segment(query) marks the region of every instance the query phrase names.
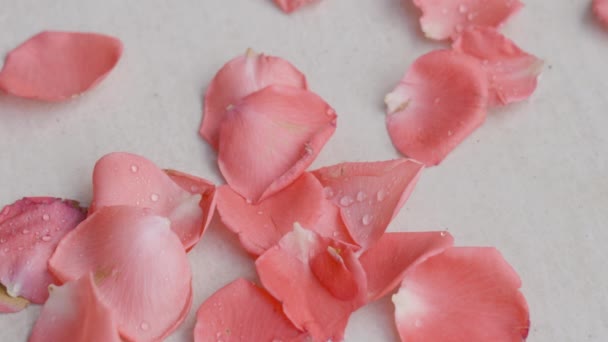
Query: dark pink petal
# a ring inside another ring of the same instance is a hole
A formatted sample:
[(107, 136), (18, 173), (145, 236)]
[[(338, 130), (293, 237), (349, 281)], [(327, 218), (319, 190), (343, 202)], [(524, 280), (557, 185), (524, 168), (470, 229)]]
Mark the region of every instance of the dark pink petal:
[(282, 341), (287, 342), (306, 341), (306, 334), (296, 329), (282, 312), (281, 304), (265, 291), (247, 280), (240, 278), (222, 288), (205, 301), (198, 310), (197, 321), (194, 331), (194, 342), (241, 341)]
[(395, 90), (386, 96), (385, 100), (387, 107), (387, 127), (393, 143), (398, 150), (405, 155), (420, 161), (428, 166), (437, 165), (459, 144), (485, 121), (488, 96), (487, 76), (479, 61), (472, 57), (449, 50), (437, 50), (422, 56), (415, 61)]
[(608, 0), (594, 0), (593, 3), (593, 10), (596, 16), (601, 23), (607, 28), (608, 28)]
[(364, 249), (369, 247), (379, 239), (412, 192), (424, 166), (416, 161), (403, 159), (389, 161), (375, 162), (344, 163), (312, 171), (324, 187), (325, 196), (336, 206), (340, 208), (341, 217), (354, 241)]
[(21, 296), (36, 304), (43, 304), (48, 297), (48, 286), (53, 283), (53, 279), (47, 268), (47, 262), (61, 239), (78, 225), (85, 218), (85, 214), (75, 201), (64, 200), (47, 197), (25, 198), (5, 207), (0, 213), (0, 283), (5, 286), (9, 295), (13, 297)]
[(104, 79), (117, 63), (122, 53), (122, 44), (118, 39), (101, 34), (69, 32), (45, 31), (34, 36), (8, 54), (3, 68), (0, 72), (0, 89), (16, 96), (47, 101), (59, 101), (69, 99), (90, 89)]
[(191, 306), (192, 296), (190, 265), (180, 240), (170, 228), (171, 224), (167, 218), (153, 215), (153, 210), (135, 207), (116, 206), (100, 208), (61, 241), (49, 262), (50, 271), (61, 281), (66, 282), (76, 280), (90, 272), (94, 275), (102, 302), (108, 305), (115, 313), (120, 332), (124, 339), (141, 341), (161, 340), (173, 332), (186, 316)]
[(22, 297), (15, 297), (17, 298), (12, 297), (6, 292), (6, 288), (0, 284), (0, 313), (15, 313), (20, 311), (24, 309), (28, 306), (30, 302), (26, 299)]
[(318, 2), (320, 0), (274, 0), (274, 1), (280, 9), (286, 13), (291, 13), (296, 10), (303, 6), (314, 3), (314, 2)]
[(397, 233), (385, 233), (380, 240), (362, 255), (359, 259), (366, 272), (368, 287), (368, 301), (373, 301), (382, 297), (397, 287), (405, 275), (406, 271), (430, 257), (444, 251), (453, 246), (453, 237), (447, 232), (401, 232)]
[(179, 183), (183, 185), (189, 184), (186, 191), (168, 175), (150, 161), (142, 157), (128, 153), (111, 153), (101, 158), (95, 165), (93, 176), (94, 194), (91, 212), (95, 212), (99, 207), (125, 205), (152, 209), (154, 213), (169, 218), (172, 223), (172, 228), (179, 237), (187, 250), (191, 249), (200, 239), (207, 224), (213, 214), (213, 197), (209, 198), (210, 183), (204, 180), (198, 183), (199, 191), (192, 191), (193, 184), (183, 176), (172, 176), (179, 179)]
[(476, 58), (481, 62), (488, 75), (489, 93), (489, 105), (494, 106), (507, 104), (527, 99), (535, 90), (537, 86), (537, 80), (542, 70), (543, 61), (523, 51), (510, 40), (492, 28), (472, 28), (464, 31), (453, 44), (453, 49)]
[(525, 299), (519, 290), (521, 286), (520, 278), (495, 248), (451, 248), (441, 254), (431, 257), (406, 273), (401, 289), (393, 298), (396, 309), (395, 315), (397, 325), (402, 341), (442, 341), (449, 342), (472, 341), (505, 341), (520, 342), (528, 336), (529, 316), (528, 307)]
[(223, 66), (213, 79), (206, 92), (204, 102), (203, 119), (200, 129), (201, 136), (206, 139), (213, 148), (217, 150), (219, 143), (219, 132), (221, 123), (228, 108), (235, 105), (247, 96), (270, 85), (284, 85), (307, 89), (306, 78), (300, 71), (287, 61), (278, 57), (257, 54), (249, 48), (245, 55), (234, 58)]
[[(322, 237), (314, 232), (296, 225), (293, 232), (286, 234), (275, 247), (270, 249), (257, 259), (256, 265), (262, 284), (274, 297), (283, 303), (283, 310), (296, 327), (309, 333), (315, 341), (342, 341), (345, 328), (351, 313), (364, 304), (366, 295), (366, 281), (363, 269), (350, 247), (328, 238)], [(338, 277), (332, 275), (331, 270), (339, 271)], [(353, 281), (358, 289), (353, 295)]]
[(458, 1), (446, 0), (414, 0), (414, 4), (422, 10), (423, 14), (420, 20), (423, 31), (428, 38), (432, 39), (441, 40), (449, 38), (455, 38), (465, 29), (472, 26), (477, 26), (497, 28), (503, 25), (510, 17), (516, 13), (523, 7), (523, 3), (518, 0), (462, 0)]
[(220, 169), (231, 188), (251, 202), (255, 203), (283, 189), (295, 181), (314, 160), (335, 130), (336, 126), (336, 115), (333, 109), (316, 94), (298, 88), (283, 86), (270, 86), (247, 97), (227, 112), (221, 127), (219, 155), (218, 159)]
[(51, 294), (49, 299), (43, 307), (30, 336), (29, 342), (67, 341), (74, 342), (121, 342), (114, 314), (108, 306), (101, 301), (99, 292), (94, 282), (93, 276), (89, 274), (84, 276), (77, 280), (69, 282), (59, 287), (51, 286), (50, 290)]

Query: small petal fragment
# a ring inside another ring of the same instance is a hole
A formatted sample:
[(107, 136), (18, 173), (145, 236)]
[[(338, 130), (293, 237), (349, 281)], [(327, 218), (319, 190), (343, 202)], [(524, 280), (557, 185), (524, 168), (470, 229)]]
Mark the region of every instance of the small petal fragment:
[(375, 301), (395, 289), (401, 282), (407, 271), (432, 256), (440, 253), (453, 246), (453, 238), (448, 232), (399, 232), (397, 233), (387, 233), (371, 248), (361, 255), (359, 260), (366, 272), (368, 287), (368, 301)]
[(238, 193), (252, 203), (256, 203), (288, 186), (295, 181), (314, 160), (336, 129), (336, 112), (316, 94), (298, 88), (282, 86), (270, 86), (247, 97), (227, 113), (221, 127), (219, 155), (218, 160), (220, 169), (228, 184)]
[[(315, 341), (343, 341), (345, 328), (351, 313), (364, 304), (366, 293), (366, 281), (364, 271), (351, 249), (346, 245), (320, 236), (314, 232), (295, 225), (294, 231), (285, 235), (280, 242), (257, 259), (256, 265), (262, 284), (273, 296), (283, 303), (283, 310), (296, 327), (309, 333)], [(353, 283), (356, 288), (353, 292)]]
[(306, 341), (306, 334), (296, 329), (282, 312), (281, 304), (263, 289), (244, 279), (240, 278), (221, 289), (205, 301), (198, 310), (196, 325), (194, 331), (194, 342), (234, 341), (244, 339), (251, 341), (283, 341), (287, 342)]
[(488, 75), (489, 93), (489, 106), (506, 105), (513, 102), (522, 101), (530, 97), (537, 87), (537, 80), (542, 71), (543, 61), (523, 51), (510, 40), (492, 28), (477, 28), (464, 31), (453, 44), (453, 50), (478, 58)]
[(399, 211), (413, 190), (424, 167), (423, 165), (415, 161), (407, 159), (379, 162), (343, 163), (313, 171), (313, 173), (325, 188), (329, 198), (340, 210), (342, 219), (354, 241), (365, 249), (372, 245), (379, 240), (389, 224)]
[(103, 157), (96, 163), (93, 175), (94, 196), (91, 213), (102, 207), (124, 205), (151, 208), (155, 214), (167, 217), (171, 220), (173, 230), (180, 238), (185, 247), (188, 251), (200, 240), (207, 223), (212, 215), (213, 200), (208, 198), (208, 192), (202, 192), (209, 182), (204, 181), (197, 185), (202, 191), (185, 190), (171, 178), (178, 178), (180, 183), (184, 185), (188, 182), (183, 175), (170, 177), (153, 163), (145, 158), (129, 153), (112, 153)]
[(99, 292), (94, 283), (93, 275), (89, 274), (75, 281), (69, 282), (60, 287), (50, 286), (51, 296), (42, 309), (32, 332), (28, 342), (68, 341), (73, 342), (121, 342), (114, 314), (107, 305), (101, 301)]
[(280, 85), (291, 86), (307, 90), (306, 78), (300, 71), (287, 61), (281, 58), (257, 53), (250, 49), (242, 56), (236, 57), (224, 65), (216, 75), (207, 89), (204, 100), (203, 119), (200, 129), (200, 134), (216, 151), (219, 144), (219, 131), (227, 109), (237, 104), (245, 97), (270, 85)]
[(437, 50), (422, 56), (415, 61), (394, 91), (386, 96), (385, 100), (387, 107), (387, 127), (393, 143), (400, 152), (409, 157), (420, 161), (429, 166), (437, 165), (460, 143), (485, 121), (488, 95), (488, 85), (486, 73), (475, 58), (449, 50)]
[(423, 31), (428, 38), (438, 40), (442, 40), (450, 38), (455, 38), (465, 29), (474, 26), (497, 28), (503, 25), (510, 17), (516, 13), (523, 7), (523, 3), (518, 0), (461, 0), (457, 1), (449, 0), (413, 0), (414, 4), (423, 12), (420, 22)]
[(15, 313), (20, 311), (28, 307), (30, 302), (26, 299), (22, 297), (18, 297), (16, 298), (12, 297), (6, 292), (6, 288), (0, 284), (0, 313)]
[(286, 13), (291, 13), (295, 11), (301, 7), (316, 2), (318, 2), (318, 0), (274, 0), (274, 1), (280, 9)]
[(395, 316), (398, 329), (402, 341), (442, 341), (449, 342), (472, 341), (505, 341), (520, 342), (527, 337), (529, 326), (529, 313), (525, 299), (519, 290), (521, 282), (517, 274), (495, 248), (452, 248), (441, 254), (431, 257), (408, 272), (399, 291), (393, 298), (396, 309)]
[(37, 198), (24, 198), (4, 208), (0, 213), (0, 283), (5, 286), (9, 295), (13, 297), (21, 296), (36, 304), (43, 304), (48, 297), (48, 286), (53, 284), (53, 279), (47, 268), (47, 263), (59, 242), (65, 235), (76, 227), (86, 216), (82, 208), (78, 208), (78, 202), (47, 197), (39, 197)]
[(596, 16), (601, 23), (607, 28), (608, 28), (608, 0), (594, 0), (593, 3), (593, 10)]
[(137, 207), (117, 206), (100, 208), (61, 241), (49, 262), (50, 271), (62, 282), (72, 281), (92, 272), (99, 290), (101, 300), (115, 312), (121, 336), (126, 339), (140, 341), (161, 340), (175, 330), (185, 317), (190, 308), (192, 296), (190, 265), (180, 240), (170, 228), (170, 221), (163, 217), (155, 216), (151, 210)]
[(122, 53), (122, 44), (118, 39), (101, 34), (69, 32), (45, 31), (34, 36), (8, 54), (3, 68), (0, 72), (0, 89), (16, 96), (46, 101), (60, 101), (69, 99), (82, 93), (93, 87), (104, 79), (117, 63)]

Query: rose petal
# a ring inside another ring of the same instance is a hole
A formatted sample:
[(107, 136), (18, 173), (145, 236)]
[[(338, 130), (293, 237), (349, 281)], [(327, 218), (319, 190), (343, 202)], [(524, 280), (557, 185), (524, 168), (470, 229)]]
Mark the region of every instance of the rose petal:
[(182, 322), (190, 308), (192, 296), (190, 266), (183, 247), (179, 239), (171, 229), (169, 220), (159, 216), (154, 216), (151, 210), (137, 207), (118, 206), (100, 208), (61, 241), (49, 262), (50, 271), (62, 282), (72, 281), (92, 272), (99, 289), (101, 300), (115, 311), (121, 335), (128, 340), (161, 340), (172, 332)]
[(437, 50), (422, 56), (415, 61), (394, 91), (386, 96), (385, 101), (387, 105), (387, 127), (393, 143), (400, 152), (429, 166), (439, 164), (447, 155), (485, 120), (488, 92), (487, 75), (477, 60), (466, 55), (447, 50)]
[(6, 292), (6, 288), (0, 284), (0, 313), (15, 313), (20, 311), (28, 307), (30, 302), (26, 299), (22, 297), (18, 297), (16, 298), (12, 297)]
[[(150, 161), (142, 157), (128, 153), (111, 153), (101, 158), (95, 165), (93, 176), (94, 194), (90, 212), (95, 212), (99, 207), (125, 205), (152, 209), (155, 214), (167, 217), (171, 220), (173, 230), (180, 238), (185, 248), (189, 250), (199, 241), (214, 209), (212, 198), (210, 204), (206, 193), (192, 192), (184, 190), (164, 172)], [(198, 186), (208, 185), (209, 183), (205, 181)], [(202, 202), (203, 206), (199, 206)]]
[(205, 301), (198, 310), (196, 325), (194, 331), (194, 342), (208, 342), (242, 340), (243, 338), (256, 341), (305, 341), (306, 334), (296, 329), (283, 313), (281, 308), (281, 304), (265, 291), (247, 280), (240, 278), (222, 288)]
[(3, 68), (0, 72), (0, 90), (21, 97), (47, 101), (59, 101), (69, 99), (82, 93), (93, 87), (104, 79), (117, 63), (122, 53), (122, 44), (118, 39), (101, 34), (69, 32), (45, 31), (34, 36), (9, 53), (7, 57)]
[(238, 193), (250, 201), (255, 203), (281, 190), (295, 181), (314, 160), (324, 145), (336, 129), (336, 115), (333, 109), (318, 96), (305, 90), (283, 86), (270, 86), (247, 97), (226, 114), (221, 127), (219, 155), (219, 167), (229, 185)]
[(444, 251), (453, 246), (453, 238), (448, 232), (398, 232), (398, 233), (385, 233), (380, 240), (362, 255), (359, 259), (366, 272), (368, 288), (368, 301), (376, 301), (397, 287), (405, 275), (406, 271), (430, 257)]
[(48, 286), (53, 283), (53, 279), (47, 268), (47, 262), (61, 239), (85, 218), (85, 214), (75, 201), (70, 201), (47, 197), (25, 198), (5, 207), (0, 213), (0, 283), (6, 286), (8, 294), (13, 297), (21, 296), (36, 304), (43, 304), (48, 297)]
[(608, 28), (608, 0), (594, 0), (593, 3), (593, 11), (601, 23), (607, 28)]
[(62, 286), (58, 287), (51, 286), (51, 294), (49, 299), (43, 307), (32, 331), (29, 342), (66, 341), (75, 342), (121, 342), (114, 315), (108, 306), (101, 301), (99, 292), (95, 286), (93, 277), (90, 273), (75, 281), (69, 282)]
[(521, 286), (521, 281), (516, 273), (495, 248), (452, 248), (441, 254), (431, 257), (407, 273), (400, 290), (393, 298), (396, 308), (396, 322), (402, 341), (443, 341), (447, 342), (468, 341), (508, 341), (519, 342), (527, 337), (529, 325), (528, 308), (524, 297), (518, 290)]
[(204, 101), (203, 120), (200, 129), (200, 134), (216, 151), (219, 144), (219, 137), (220, 125), (224, 118), (227, 108), (235, 105), (247, 96), (270, 85), (284, 85), (307, 89), (306, 78), (300, 71), (287, 61), (282, 58), (255, 53), (252, 49), (248, 49), (245, 55), (234, 58), (223, 66), (213, 79), (206, 92)]
[(275, 4), (283, 11), (286, 13), (291, 13), (303, 6), (319, 1), (317, 0), (274, 0)]
[[(315, 341), (342, 341), (349, 315), (365, 302), (366, 289), (365, 274), (355, 255), (348, 246), (305, 229), (296, 224), (293, 232), (286, 234), (275, 247), (270, 249), (257, 259), (256, 265), (261, 282), (272, 295), (283, 303), (283, 310), (297, 328), (307, 331)], [(354, 297), (352, 291), (353, 280), (357, 287)], [(340, 274), (336, 277), (332, 276), (332, 271), (339, 270)], [(339, 298), (350, 298), (345, 300)]]
[(475, 28), (464, 31), (453, 44), (454, 50), (474, 57), (481, 61), (488, 75), (489, 93), (489, 105), (494, 106), (507, 104), (527, 99), (536, 89), (538, 77), (542, 71), (543, 61), (523, 51), (510, 40), (492, 28)]
[(523, 7), (523, 3), (518, 0), (462, 0), (458, 1), (446, 0), (414, 0), (414, 4), (424, 12), (420, 20), (422, 29), (426, 36), (431, 39), (441, 40), (449, 38), (455, 38), (465, 29), (472, 26), (479, 26), (497, 28), (503, 25), (510, 17), (516, 13)]
[(379, 162), (345, 163), (323, 168), (312, 172), (324, 187), (325, 194), (330, 201), (340, 208), (342, 218), (348, 230), (354, 241), (365, 249), (369, 247), (379, 239), (412, 192), (424, 166), (416, 161), (405, 159)]

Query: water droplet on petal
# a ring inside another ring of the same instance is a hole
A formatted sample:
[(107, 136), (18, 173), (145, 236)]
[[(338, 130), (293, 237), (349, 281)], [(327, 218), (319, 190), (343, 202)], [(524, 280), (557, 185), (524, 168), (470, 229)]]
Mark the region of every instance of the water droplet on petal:
[(150, 196), (151, 201), (156, 202), (159, 200), (160, 196), (158, 194), (154, 193)]
[(442, 237), (445, 237), (447, 234), (447, 232), (443, 231), (440, 233)]
[(138, 171), (138, 166), (134, 165), (131, 165), (130, 169), (132, 173), (137, 173)]
[(23, 229), (22, 232), (23, 235), (26, 235), (30, 233), (31, 232), (27, 229)]
[(258, 211), (257, 213), (258, 215), (262, 215), (265, 213), (262, 211)]
[(367, 226), (368, 225), (370, 224), (372, 220), (372, 216), (368, 214), (367, 214), (362, 217), (362, 221), (363, 225)]
[(0, 238), (0, 244), (2, 244), (6, 243), (6, 239), (4, 238)]
[(46, 235), (42, 237), (41, 240), (47, 242), (51, 240), (51, 237), (47, 235)]
[(335, 194), (332, 188), (330, 187), (325, 187), (323, 190), (324, 195), (326, 199), (331, 199)]
[(44, 221), (48, 221), (50, 220), (50, 216), (48, 214), (44, 214), (42, 217), (42, 218)]
[(357, 201), (361, 202), (364, 201), (367, 197), (367, 196), (364, 192), (360, 191), (358, 192), (356, 197)]
[(141, 330), (145, 331), (149, 330), (150, 327), (148, 323), (144, 321), (140, 325)]
[(344, 196), (340, 199), (339, 203), (341, 206), (346, 207), (350, 206), (354, 201), (350, 196)]
[(379, 190), (376, 197), (378, 202), (382, 202), (386, 196), (386, 192), (385, 191), (381, 189), (382, 190)]
[(468, 10), (467, 6), (463, 4), (460, 4), (458, 8), (459, 12), (463, 14), (467, 12)]

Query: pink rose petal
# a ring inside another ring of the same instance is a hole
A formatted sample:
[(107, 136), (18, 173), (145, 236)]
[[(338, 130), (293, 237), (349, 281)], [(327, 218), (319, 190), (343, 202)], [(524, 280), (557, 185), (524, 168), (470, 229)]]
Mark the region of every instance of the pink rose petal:
[(0, 284), (0, 313), (15, 313), (20, 311), (24, 309), (28, 306), (30, 302), (26, 299), (22, 297), (15, 297), (17, 298), (12, 297), (6, 292), (6, 288)]
[(5, 207), (0, 213), (0, 283), (5, 286), (9, 295), (13, 297), (21, 296), (36, 304), (43, 304), (48, 297), (48, 286), (54, 282), (52, 277), (47, 268), (47, 262), (61, 239), (78, 225), (85, 218), (85, 214), (76, 202), (47, 197), (25, 198)]
[(252, 203), (256, 203), (288, 186), (299, 177), (314, 160), (335, 130), (336, 126), (336, 115), (333, 109), (316, 94), (298, 88), (282, 86), (270, 86), (247, 97), (227, 112), (221, 127), (218, 162), (220, 169), (231, 188)]
[(291, 13), (295, 11), (301, 7), (320, 1), (318, 0), (274, 0), (275, 4), (283, 11), (286, 13)]
[(235, 105), (247, 96), (270, 85), (284, 85), (307, 89), (306, 77), (297, 68), (282, 58), (256, 53), (250, 49), (242, 56), (236, 57), (224, 65), (216, 75), (207, 89), (204, 102), (203, 119), (200, 129), (200, 134), (216, 151), (219, 144), (220, 127), (228, 108)]
[(459, 144), (478, 127), (482, 124), (486, 116), (488, 93), (487, 74), (475, 58), (449, 50), (437, 50), (422, 56), (415, 61), (395, 90), (386, 96), (385, 100), (387, 107), (387, 127), (393, 143), (398, 150), (405, 155), (420, 161), (428, 166), (437, 165)]
[(600, 22), (607, 28), (608, 28), (608, 0), (593, 0), (593, 11)]
[(61, 101), (77, 96), (93, 87), (104, 79), (117, 63), (122, 53), (122, 43), (117, 39), (109, 36), (91, 33), (45, 31), (34, 36), (9, 53), (7, 57), (3, 68), (0, 72), (0, 89), (16, 96), (46, 101)]

